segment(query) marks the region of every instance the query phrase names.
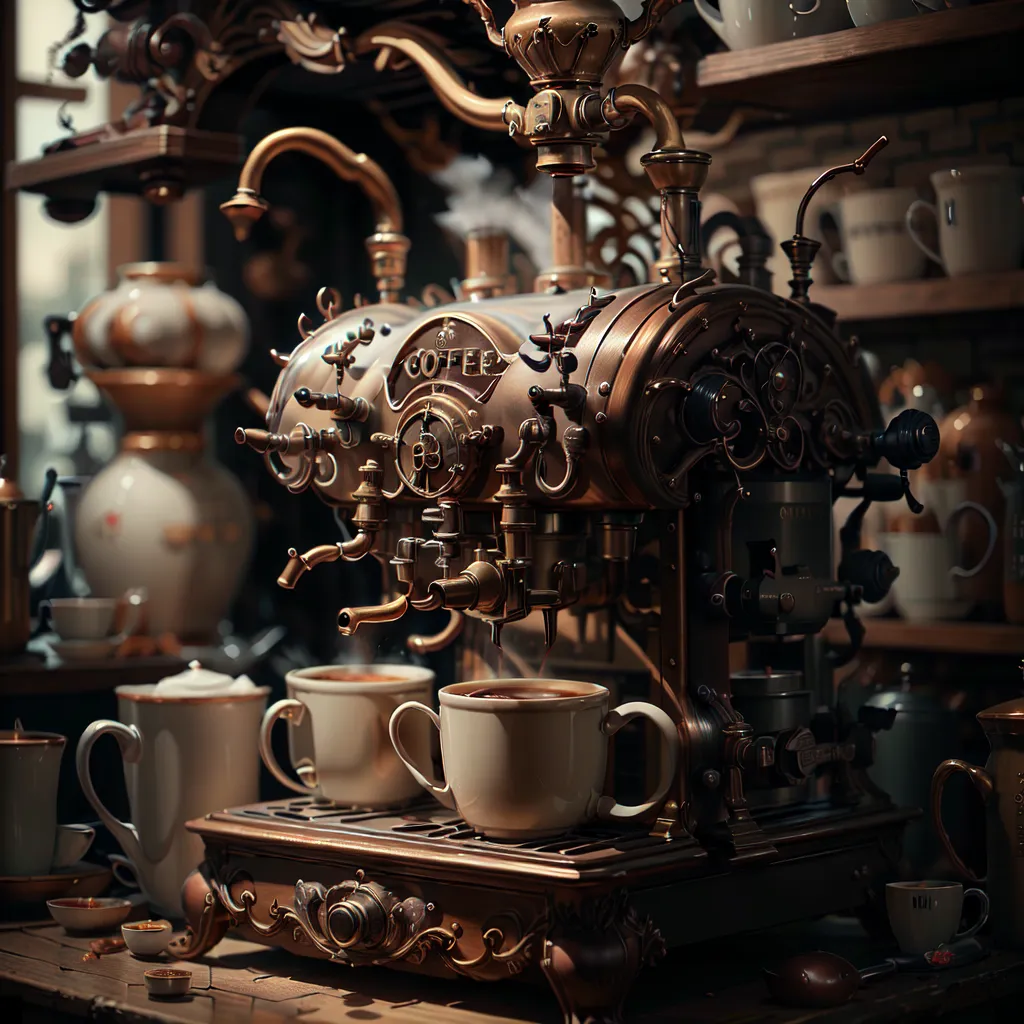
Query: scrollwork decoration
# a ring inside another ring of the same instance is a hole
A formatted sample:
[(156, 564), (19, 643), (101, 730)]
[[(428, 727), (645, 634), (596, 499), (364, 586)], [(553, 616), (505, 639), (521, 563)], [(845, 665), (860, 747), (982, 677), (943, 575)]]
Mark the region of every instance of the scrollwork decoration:
[[(455, 921), (443, 926), (440, 910), (432, 903), (414, 896), (401, 899), (384, 887), (367, 879), (360, 869), (354, 878), (328, 888), (317, 882), (297, 881), (293, 907), (282, 906), (275, 898), (267, 908), (265, 920), (258, 918), (256, 888), (249, 877), (240, 873), (216, 885), (219, 899), (235, 921), (252, 929), (260, 937), (268, 940), (291, 926), (293, 937), (308, 942), (333, 960), (359, 965), (387, 965), (403, 961), (417, 965), (433, 954), (451, 971), (466, 976), (477, 976), (494, 965), (516, 975), (527, 966), (546, 929), (546, 916), (525, 927), (517, 914), (511, 912), (491, 918), (481, 927), (481, 952), (467, 958), (459, 948), (465, 930)], [(244, 885), (236, 900), (231, 890), (240, 883)]]

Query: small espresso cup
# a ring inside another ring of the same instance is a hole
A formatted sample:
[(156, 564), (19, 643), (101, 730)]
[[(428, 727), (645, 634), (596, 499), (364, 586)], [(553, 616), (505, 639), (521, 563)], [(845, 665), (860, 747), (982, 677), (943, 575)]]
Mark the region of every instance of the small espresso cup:
[[(322, 666), (293, 671), (286, 675), (287, 699), (276, 702), (263, 716), (258, 746), (265, 766), (278, 781), (295, 792), (345, 806), (383, 808), (408, 803), (422, 792), (396, 755), (389, 738), (389, 720), (397, 707), (412, 698), (431, 703), (434, 672), (414, 665), (372, 665)], [(289, 756), (299, 781), (292, 779), (280, 766), (273, 753), (270, 739), (273, 726), (280, 717), (288, 721)], [(403, 731), (403, 740), (422, 758), (430, 760), (430, 736), (428, 727)]]
[[(934, 950), (941, 945), (976, 934), (987, 922), (989, 911), (989, 898), (983, 891), (973, 888), (966, 890), (958, 883), (937, 881), (892, 882), (886, 885), (886, 905), (891, 928), (903, 953), (920, 955)], [(973, 896), (980, 902), (980, 913), (975, 923), (962, 931), (958, 931), (965, 899)]]
[[(395, 749), (417, 782), (460, 816), (476, 831), (495, 838), (528, 839), (560, 834), (594, 817), (622, 821), (638, 818), (656, 806), (668, 791), (676, 771), (678, 748), (677, 729), (666, 713), (650, 703), (631, 702), (609, 711), (609, 691), (603, 686), (581, 681), (537, 679), (503, 679), (452, 684), (439, 690), (440, 715), (417, 701), (401, 705), (390, 718), (390, 733)], [(656, 789), (643, 805), (626, 806), (603, 794), (609, 738), (636, 717), (645, 717), (655, 725), (661, 737), (660, 776)], [(440, 733), (444, 782), (428, 777), (424, 760), (411, 756), (400, 733), (404, 718), (414, 711), (428, 717)]]
[(134, 632), (138, 625), (146, 602), (146, 590), (139, 588), (127, 591), (121, 598), (104, 598), (96, 597), (51, 599), (40, 606), (48, 612), (52, 628), (63, 641), (109, 640), (112, 645), (121, 643)]

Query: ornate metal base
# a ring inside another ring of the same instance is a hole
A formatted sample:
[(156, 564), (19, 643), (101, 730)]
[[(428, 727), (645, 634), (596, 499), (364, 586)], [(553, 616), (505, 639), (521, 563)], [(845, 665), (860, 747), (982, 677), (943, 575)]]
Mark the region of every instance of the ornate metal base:
[(208, 860), (186, 885), (185, 902), (191, 932), (174, 952), (183, 959), (203, 955), (234, 925), (246, 938), (353, 965), (373, 964), (488, 981), (542, 971), (562, 1006), (567, 1024), (615, 1022), (637, 973), (672, 946), (859, 906), (896, 865), (902, 829), (912, 812), (886, 808), (869, 812), (807, 807), (766, 813), (758, 819), (776, 855), (717, 857), (695, 844), (641, 831), (592, 826), (552, 840), (508, 842), (483, 839), (444, 809), (431, 804), (393, 812), (360, 812), (299, 800), (255, 805), (215, 814), (188, 825), (204, 838)]

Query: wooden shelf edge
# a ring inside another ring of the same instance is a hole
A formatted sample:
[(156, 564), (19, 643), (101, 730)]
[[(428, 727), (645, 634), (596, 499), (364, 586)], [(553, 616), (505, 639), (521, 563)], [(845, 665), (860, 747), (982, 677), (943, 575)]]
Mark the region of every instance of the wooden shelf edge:
[(88, 94), (86, 88), (78, 86), (65, 86), (35, 81), (19, 80), (16, 85), (16, 98), (33, 98), (72, 103), (80, 103), (86, 101)]
[(864, 286), (846, 285), (819, 286), (811, 290), (813, 300), (835, 311), (842, 321), (859, 321), (916, 317), (987, 311), (1024, 309), (1024, 269), (998, 273), (968, 275), (952, 278), (934, 278), (888, 284)]
[[(995, 623), (952, 621), (913, 623), (898, 619), (866, 617), (861, 619), (866, 631), (863, 647), (867, 649), (918, 650), (939, 653), (1024, 657), (1024, 626)], [(849, 642), (844, 623), (839, 619), (832, 619), (820, 634), (828, 641), (845, 647)]]
[(697, 88), (709, 88), (740, 83), (748, 79), (786, 74), (815, 67), (855, 64), (864, 59), (988, 37), (1024, 29), (1024, 0), (1004, 0), (976, 8), (944, 11), (816, 36), (747, 49), (709, 54), (697, 64)]

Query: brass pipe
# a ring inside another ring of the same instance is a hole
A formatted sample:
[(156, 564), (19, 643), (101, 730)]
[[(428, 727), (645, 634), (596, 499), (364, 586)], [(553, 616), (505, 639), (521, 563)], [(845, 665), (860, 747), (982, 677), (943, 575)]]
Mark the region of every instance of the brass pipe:
[(342, 609), (338, 615), (338, 631), (343, 635), (349, 636), (354, 634), (360, 625), (367, 623), (385, 623), (395, 621), (402, 617), (408, 609), (408, 599), (405, 594), (390, 602), (374, 606), (365, 606)]
[(479, 96), (469, 90), (461, 78), (452, 68), (441, 50), (425, 32), (407, 24), (392, 21), (384, 23), (368, 31), (356, 39), (353, 45), (354, 53), (363, 54), (376, 50), (381, 51), (378, 66), (386, 63), (392, 50), (400, 53), (417, 66), (444, 107), (466, 123), (485, 130), (505, 131), (513, 120), (521, 125), (525, 115), (524, 110), (509, 97), (490, 99)]
[(262, 179), (267, 167), (277, 156), (287, 152), (301, 152), (319, 159), (342, 180), (356, 183), (369, 199), (374, 209), (376, 229), (366, 242), (381, 302), (398, 302), (404, 281), (409, 241), (402, 233), (403, 219), (398, 196), (393, 184), (381, 167), (365, 154), (358, 154), (328, 133), (308, 127), (292, 127), (271, 133), (257, 144), (247, 158), (240, 173), (236, 194), (219, 208), (231, 223), (237, 240), (242, 241), (248, 238), (253, 226), (267, 211), (269, 204), (261, 194)]
[[(330, 168), (340, 179), (357, 183), (373, 204), (378, 232), (402, 232), (403, 218), (398, 196), (393, 184), (380, 166), (365, 154), (358, 154), (328, 133), (308, 127), (291, 127), (274, 132), (263, 138), (253, 149), (246, 160), (239, 175), (238, 191), (261, 199), (262, 178), (269, 164), (277, 157), (286, 152), (301, 152), (318, 159)], [(241, 216), (237, 221), (232, 214), (231, 200), (220, 207), (233, 223), (240, 241), (247, 237), (252, 225), (266, 209), (266, 202), (262, 199), (263, 209), (258, 215)]]
[(643, 115), (655, 129), (657, 139), (656, 150), (671, 149), (681, 150), (686, 148), (679, 124), (670, 107), (654, 90), (641, 85), (630, 84), (611, 89), (605, 100), (605, 106), (611, 109), (613, 117), (608, 119), (610, 125), (614, 127), (614, 115), (621, 115), (627, 111)]
[(372, 551), (375, 539), (375, 532), (360, 530), (350, 541), (318, 545), (301, 554), (293, 547), (288, 550), (289, 560), (278, 579), (278, 585), (286, 589), (293, 589), (303, 574), (322, 564), (334, 562), (340, 559), (351, 561), (360, 559)]
[(432, 636), (418, 635), (412, 635), (407, 638), (406, 645), (410, 651), (421, 654), (435, 653), (445, 648), (455, 641), (463, 632), (465, 625), (465, 617), (463, 613), (456, 610), (451, 610), (449, 622), (439, 632)]

